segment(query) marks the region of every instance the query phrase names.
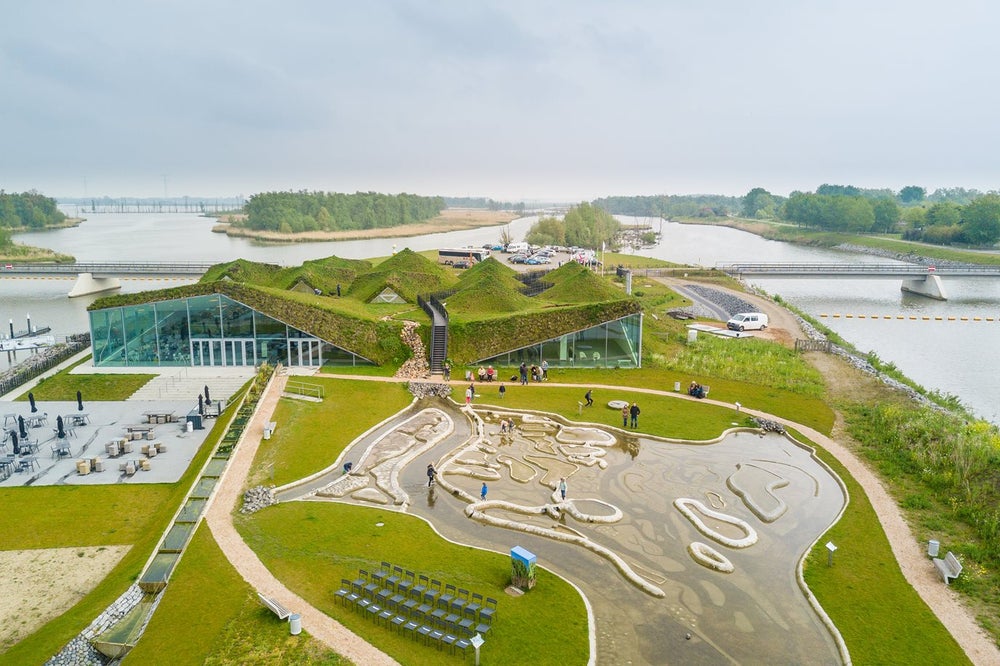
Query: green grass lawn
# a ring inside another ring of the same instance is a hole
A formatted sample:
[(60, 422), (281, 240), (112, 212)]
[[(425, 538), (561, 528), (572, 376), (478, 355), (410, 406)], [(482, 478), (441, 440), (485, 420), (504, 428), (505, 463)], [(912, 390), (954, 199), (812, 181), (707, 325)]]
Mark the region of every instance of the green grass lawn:
[(194, 536), (163, 595), (159, 605), (139, 643), (123, 662), (127, 664), (146, 664), (165, 663), (164, 656), (169, 654), (169, 663), (174, 666), (202, 664), (232, 665), (243, 664), (315, 664), (338, 666), (350, 663), (303, 632), (298, 636), (290, 636), (288, 621), (280, 621), (272, 612), (261, 605), (254, 591), (231, 566), (203, 523)]
[(586, 613), (582, 599), (571, 585), (547, 571), (539, 570), (536, 588), (519, 598), (508, 596), (503, 591), (510, 580), (510, 555), (484, 551), (443, 541), (423, 520), (393, 511), (333, 503), (292, 503), (275, 505), (250, 516), (236, 517), (240, 532), (269, 569), (294, 591), (407, 666), (425, 666), (459, 661), (456, 657), (446, 661), (440, 651), (378, 625), (349, 607), (334, 603), (334, 593), (343, 578), (356, 579), (359, 568), (376, 569), (383, 560), (499, 600), (496, 618), (481, 653), (481, 664), (520, 664), (568, 666), (587, 663), (589, 652)]
[(77, 401), (77, 391), (81, 392), (84, 405), (88, 401), (123, 401), (155, 377), (155, 374), (72, 374), (66, 369), (50, 377), (40, 380), (38, 384), (18, 397), (18, 401), (28, 401), (28, 392), (33, 393), (36, 402), (51, 401)]
[[(818, 448), (818, 454), (846, 484), (851, 500), (841, 520), (820, 538), (805, 562), (804, 571), (805, 580), (844, 638), (855, 664), (906, 665), (915, 663), (956, 665), (970, 663), (964, 652), (903, 576), (876, 514), (863, 490), (836, 459), (824, 450)], [(827, 566), (828, 556), (825, 545), (829, 540), (839, 547), (833, 558), (833, 566)]]
[(250, 486), (263, 483), (282, 485), (320, 471), (334, 462), (344, 448), (359, 434), (405, 407), (413, 399), (404, 384), (369, 381), (337, 380), (312, 376), (307, 383), (324, 386), (325, 397), (322, 403), (283, 398), (276, 409), (273, 419), (278, 425), (270, 440), (261, 441), (248, 482)]

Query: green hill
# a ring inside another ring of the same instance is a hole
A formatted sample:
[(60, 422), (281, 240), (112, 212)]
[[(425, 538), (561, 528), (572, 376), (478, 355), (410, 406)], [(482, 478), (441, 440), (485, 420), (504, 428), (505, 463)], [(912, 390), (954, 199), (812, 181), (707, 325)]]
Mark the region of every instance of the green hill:
[(406, 248), (367, 271), (358, 275), (349, 288), (348, 295), (363, 302), (369, 302), (387, 287), (409, 302), (416, 302), (416, 295), (436, 292), (452, 287), (457, 279), (446, 269), (423, 256)]
[(539, 294), (538, 298), (561, 304), (566, 303), (591, 303), (625, 298), (624, 291), (616, 287), (587, 268), (575, 262), (570, 262), (545, 276), (542, 281), (554, 285)]

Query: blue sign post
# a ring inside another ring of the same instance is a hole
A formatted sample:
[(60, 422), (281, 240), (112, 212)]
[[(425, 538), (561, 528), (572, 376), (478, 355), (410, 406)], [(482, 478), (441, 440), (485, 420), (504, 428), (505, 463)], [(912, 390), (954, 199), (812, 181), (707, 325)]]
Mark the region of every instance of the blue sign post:
[(516, 587), (526, 591), (534, 587), (536, 580), (536, 556), (522, 547), (516, 546), (511, 549), (512, 571), (512, 584)]

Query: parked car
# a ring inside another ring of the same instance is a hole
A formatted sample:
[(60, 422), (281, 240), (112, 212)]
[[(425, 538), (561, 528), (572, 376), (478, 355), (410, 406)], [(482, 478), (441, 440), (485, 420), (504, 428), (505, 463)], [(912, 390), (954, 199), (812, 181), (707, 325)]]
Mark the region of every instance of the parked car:
[(742, 331), (747, 330), (762, 330), (766, 328), (768, 324), (768, 315), (761, 313), (754, 312), (752, 313), (740, 313), (735, 315), (727, 321), (727, 328), (730, 330)]
[(508, 258), (509, 263), (524, 264), (528, 258), (525, 254), (515, 254)]
[(470, 263), (467, 261), (461, 260), (453, 263), (452, 266), (457, 269), (466, 269), (470, 267)]
[(543, 263), (538, 257), (533, 256), (526, 259), (523, 263), (530, 265), (538, 265)]

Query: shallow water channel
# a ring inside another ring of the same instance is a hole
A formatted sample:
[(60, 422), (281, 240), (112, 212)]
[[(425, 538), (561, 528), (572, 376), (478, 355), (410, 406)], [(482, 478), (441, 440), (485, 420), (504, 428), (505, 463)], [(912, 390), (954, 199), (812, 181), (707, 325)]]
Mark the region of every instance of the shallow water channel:
[[(517, 544), (538, 555), (538, 564), (567, 578), (583, 591), (594, 611), (598, 663), (699, 664), (740, 663), (841, 663), (836, 644), (799, 587), (795, 570), (804, 552), (839, 514), (846, 500), (837, 478), (804, 447), (781, 435), (735, 430), (713, 443), (672, 442), (607, 428), (558, 421), (542, 416), (478, 407), (483, 437), (476, 437), (477, 423), (450, 401), (424, 399), (357, 441), (342, 457), (355, 463), (350, 476), (335, 468), (328, 477), (282, 494), (282, 501), (307, 493), (378, 506), (394, 505), (430, 520), (443, 535), (456, 541), (506, 552)], [(437, 487), (427, 488), (426, 463), (434, 461), (440, 473)], [(512, 435), (500, 433), (499, 419), (510, 416), (517, 425)], [(556, 490), (560, 477), (567, 477), (567, 499), (563, 501)], [(481, 502), (478, 491), (483, 480), (489, 485), (488, 499)]]

